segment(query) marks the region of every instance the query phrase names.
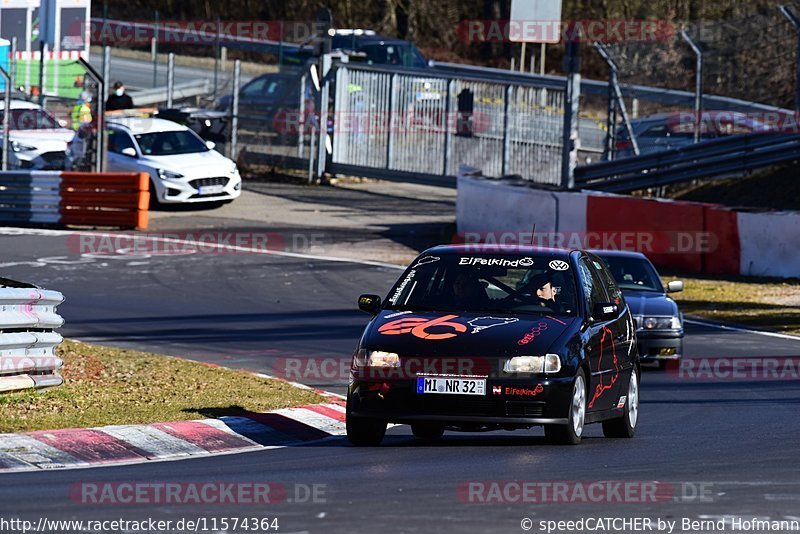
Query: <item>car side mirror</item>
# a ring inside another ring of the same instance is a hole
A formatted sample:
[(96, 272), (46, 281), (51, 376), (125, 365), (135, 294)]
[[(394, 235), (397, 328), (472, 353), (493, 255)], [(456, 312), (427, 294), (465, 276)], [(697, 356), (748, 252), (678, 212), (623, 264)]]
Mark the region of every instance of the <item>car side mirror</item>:
[(135, 158), (137, 157), (137, 153), (135, 149), (131, 147), (126, 147), (128, 148), (124, 148), (121, 152), (121, 154), (126, 156), (128, 157)]
[(360, 310), (375, 316), (379, 311), (381, 307), (381, 297), (376, 295), (363, 295), (359, 297), (358, 304)]
[(216, 144), (212, 141), (206, 141), (206, 145), (209, 150), (213, 150), (215, 148)]
[(667, 292), (670, 293), (675, 293), (683, 291), (684, 287), (684, 282), (682, 281), (670, 281), (667, 286)]
[(619, 309), (618, 305), (612, 302), (606, 303), (596, 303), (592, 311), (592, 318), (595, 320), (606, 320), (615, 317), (618, 313)]
[(66, 119), (60, 119), (59, 118), (58, 123), (61, 128), (69, 128), (70, 124)]

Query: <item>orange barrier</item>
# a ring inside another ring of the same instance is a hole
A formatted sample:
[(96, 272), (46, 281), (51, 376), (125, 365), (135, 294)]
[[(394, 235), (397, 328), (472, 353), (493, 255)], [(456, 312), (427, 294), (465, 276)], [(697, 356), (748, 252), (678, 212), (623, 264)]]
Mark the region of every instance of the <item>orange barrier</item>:
[(61, 223), (74, 225), (111, 226), (120, 228), (145, 230), (148, 226), (149, 218), (148, 208), (150, 203), (149, 178), (148, 173), (94, 173), (62, 172), (60, 191), (61, 200), (60, 207)]

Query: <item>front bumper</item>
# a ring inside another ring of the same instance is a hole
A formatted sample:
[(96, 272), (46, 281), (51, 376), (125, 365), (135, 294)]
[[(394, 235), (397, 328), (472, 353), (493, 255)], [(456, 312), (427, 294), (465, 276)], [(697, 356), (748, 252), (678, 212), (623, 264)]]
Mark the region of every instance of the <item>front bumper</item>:
[(683, 330), (667, 330), (657, 331), (637, 330), (637, 334), (638, 347), (641, 361), (672, 360), (676, 360), (681, 358), (683, 354), (683, 342), (684, 334)]
[[(241, 195), (242, 180), (239, 174), (218, 177), (196, 178), (169, 180), (163, 180), (157, 177), (153, 178), (159, 202), (172, 204), (183, 203), (211, 202), (229, 200), (237, 198)], [(211, 186), (221, 186), (221, 191), (216, 191), (212, 193), (205, 193), (205, 189)]]
[(486, 395), (424, 394), (416, 392), (416, 378), (399, 380), (353, 379), (348, 390), (348, 410), (350, 414), (359, 417), (379, 418), (392, 423), (408, 424), (421, 421), (433, 421), (458, 426), (462, 424), (474, 424), (490, 426), (558, 424), (567, 424), (574, 377), (540, 379), (522, 379), (486, 378)]

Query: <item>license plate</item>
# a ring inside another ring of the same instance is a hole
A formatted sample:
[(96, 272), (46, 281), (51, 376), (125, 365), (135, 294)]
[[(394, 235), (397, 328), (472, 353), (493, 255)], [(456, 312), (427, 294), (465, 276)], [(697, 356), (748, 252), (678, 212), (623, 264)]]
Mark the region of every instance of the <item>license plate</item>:
[(208, 186), (201, 186), (199, 189), (199, 195), (205, 195), (220, 194), (224, 192), (224, 185), (210, 185)]
[(486, 387), (486, 380), (482, 379), (452, 378), (441, 378), (417, 377), (417, 393), (424, 394), (445, 394), (468, 395), (485, 395)]

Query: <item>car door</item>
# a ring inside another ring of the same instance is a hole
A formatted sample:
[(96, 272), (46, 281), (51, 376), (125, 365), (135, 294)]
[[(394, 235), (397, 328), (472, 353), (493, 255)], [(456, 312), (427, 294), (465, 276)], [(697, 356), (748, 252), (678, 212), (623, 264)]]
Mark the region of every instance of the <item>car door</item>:
[(606, 262), (596, 256), (590, 255), (591, 263), (596, 267), (595, 263), (600, 265), (597, 269), (599, 276), (603, 282), (610, 300), (618, 306), (618, 311), (616, 319), (610, 322), (609, 327), (613, 331), (617, 357), (626, 371), (635, 363), (637, 355), (636, 350), (635, 326), (629, 309), (614, 277)]
[(121, 153), (126, 149), (132, 149), (136, 152), (136, 147), (132, 139), (128, 133), (120, 129), (112, 127), (108, 133), (108, 170), (112, 172), (140, 172), (138, 158)]
[(607, 410), (617, 405), (622, 365), (618, 348), (614, 339), (616, 318), (605, 320), (592, 317), (592, 311), (597, 303), (610, 303), (612, 300), (606, 292), (605, 285), (600, 274), (602, 267), (598, 269), (590, 258), (584, 256), (579, 259), (579, 275), (583, 288), (587, 317), (587, 333), (588, 343), (586, 349), (591, 370), (591, 377), (589, 377), (589, 390), (587, 396), (587, 410), (593, 412)]

